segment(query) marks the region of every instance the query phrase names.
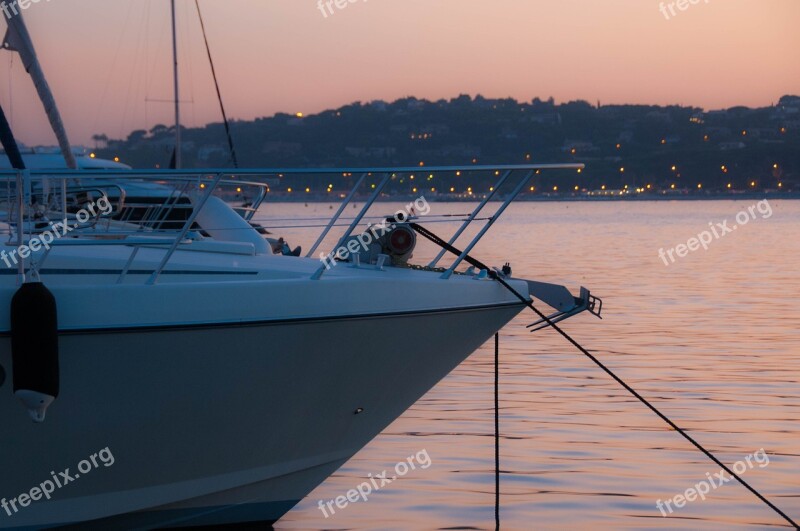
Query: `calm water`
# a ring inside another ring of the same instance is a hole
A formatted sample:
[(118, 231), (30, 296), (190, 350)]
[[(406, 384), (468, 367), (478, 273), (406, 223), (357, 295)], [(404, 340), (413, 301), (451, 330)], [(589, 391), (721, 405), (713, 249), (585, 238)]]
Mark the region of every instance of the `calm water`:
[[(773, 201), (768, 220), (756, 209), (756, 219), (667, 267), (658, 256), (659, 248), (670, 249), (707, 229), (709, 222), (736, 224), (735, 215), (756, 201), (563, 203), (524, 203), (513, 205), (474, 255), (495, 266), (510, 259), (516, 276), (589, 288), (605, 300), (604, 321), (585, 314), (564, 323), (564, 328), (729, 465), (763, 448), (769, 457), (768, 466), (749, 469), (742, 476), (791, 516), (800, 520), (800, 230), (800, 201)], [(504, 529), (760, 529), (786, 527), (786, 523), (733, 481), (664, 518), (656, 507), (656, 499), (669, 499), (720, 470), (551, 330), (529, 334), (523, 326), (535, 320), (527, 312), (501, 331), (501, 520)], [(493, 341), (488, 342), (276, 525), (278, 529), (485, 529), (494, 528), (493, 394)], [(353, 503), (326, 520), (317, 507), (318, 500), (330, 500), (424, 449), (433, 463), (429, 468), (415, 470), (373, 495), (368, 502)], [(330, 214), (329, 205), (268, 205), (262, 212), (268, 217), (311, 217)], [(469, 204), (433, 203), (431, 214), (467, 212)], [(284, 232), (295, 242), (309, 246), (311, 232)], [(418, 262), (432, 254), (427, 242), (418, 248)], [(433, 230), (450, 235), (453, 225), (431, 224)], [(381, 205), (373, 212), (390, 214), (396, 205)]]

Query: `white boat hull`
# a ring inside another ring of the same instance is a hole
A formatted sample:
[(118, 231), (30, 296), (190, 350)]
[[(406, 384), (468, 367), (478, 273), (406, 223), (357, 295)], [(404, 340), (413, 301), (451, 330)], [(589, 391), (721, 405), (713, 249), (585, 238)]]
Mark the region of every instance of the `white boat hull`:
[[(107, 447), (114, 456), (114, 465), (100, 467), (55, 491), (50, 501), (37, 501), (9, 516), (0, 509), (0, 529), (55, 526), (81, 522), (80, 529), (90, 529), (88, 520), (97, 520), (96, 529), (122, 529), (277, 520), (519, 312), (522, 305), (506, 301), (468, 308), (329, 318), (313, 318), (255, 323), (171, 326), (167, 328), (75, 330), (61, 334), (61, 393), (42, 424), (32, 424), (25, 410), (11, 396), (10, 374), (1, 389), (0, 417), (3, 421), (0, 496), (11, 500), (68, 467), (75, 473), (78, 462)], [(11, 362), (9, 337), (0, 338), (0, 365), (10, 372)]]

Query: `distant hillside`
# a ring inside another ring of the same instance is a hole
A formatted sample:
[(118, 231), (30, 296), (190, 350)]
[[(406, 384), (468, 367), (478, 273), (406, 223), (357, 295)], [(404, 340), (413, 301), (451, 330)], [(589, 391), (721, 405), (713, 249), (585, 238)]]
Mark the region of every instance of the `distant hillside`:
[[(558, 182), (572, 189), (639, 187), (697, 189), (699, 183), (705, 189), (775, 189), (800, 188), (800, 96), (783, 96), (775, 107), (753, 109), (742, 107), (710, 112), (691, 107), (630, 105), (593, 105), (583, 100), (556, 105), (553, 100), (525, 102), (462, 95), (452, 100), (429, 101), (407, 98), (391, 102), (357, 103), (311, 116), (278, 115), (249, 122), (233, 122), (232, 130), (240, 163), (247, 167), (320, 167), (324, 166), (451, 165), (578, 161), (587, 163), (587, 169), (566, 184), (562, 175)], [(137, 168), (168, 167), (175, 133), (172, 128), (160, 125), (149, 131), (135, 131), (125, 140), (109, 140), (99, 134), (98, 157), (118, 158)], [(183, 131), (185, 167), (231, 167), (223, 126), (217, 123)], [(555, 185), (545, 176), (536, 184), (544, 190)], [(489, 183), (473, 183), (478, 188)]]

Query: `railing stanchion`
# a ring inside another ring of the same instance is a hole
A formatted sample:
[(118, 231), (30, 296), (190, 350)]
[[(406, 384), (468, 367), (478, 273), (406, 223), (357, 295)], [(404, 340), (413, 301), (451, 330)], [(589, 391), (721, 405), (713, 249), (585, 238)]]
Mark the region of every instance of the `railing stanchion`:
[(167, 264), (194, 223), (200, 212), (217, 187), (222, 178), (223, 174), (219, 172), (216, 176), (205, 195), (204, 194), (198, 204), (193, 208), (192, 212), (178, 235), (177, 236), (157, 268), (152, 274), (146, 283), (148, 285), (154, 285)]
[[(28, 170), (22, 170), (17, 172), (17, 247), (19, 248), (23, 245), (25, 230), (25, 209), (26, 199), (29, 193), (30, 179), (30, 174)], [(20, 255), (18, 265), (18, 282), (20, 286), (26, 282), (25, 266), (25, 259)]]
[[(343, 245), (361, 221), (364, 216), (388, 183), (391, 177), (391, 173), (386, 173), (380, 184), (375, 190), (359, 213), (355, 218), (344, 235), (341, 238), (334, 248), (333, 253)], [(317, 270), (312, 276), (312, 280), (319, 280), (327, 267), (322, 263)]]
[(321, 234), (306, 256), (307, 257), (311, 257), (327, 235), (335, 223), (336, 223), (346, 207), (350, 203), (368, 174), (367, 173), (363, 173), (355, 185), (351, 190), (348, 195)]
[[(482, 210), (485, 206), (493, 197), (513, 172), (513, 170), (508, 170), (500, 178), (491, 191), (477, 207), (447, 243), (452, 246), (456, 241)], [(429, 265), (430, 268), (434, 268), (447, 251), (443, 248)]]
[(497, 220), (512, 201), (516, 198), (533, 175), (534, 171), (529, 171), (517, 186), (509, 197), (502, 204), (491, 218), (481, 230), (466, 247), (455, 261), (441, 276), (442, 279), (449, 279), (455, 270), (474, 247), (483, 237)]

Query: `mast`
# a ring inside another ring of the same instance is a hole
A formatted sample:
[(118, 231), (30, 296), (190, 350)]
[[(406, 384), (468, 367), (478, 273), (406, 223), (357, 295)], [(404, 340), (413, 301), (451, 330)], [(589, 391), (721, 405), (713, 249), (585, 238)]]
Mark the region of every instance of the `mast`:
[(18, 148), (17, 144), (1, 105), (0, 108), (0, 143), (5, 150), (6, 154), (14, 169), (23, 170), (25, 169), (25, 165)]
[(173, 56), (173, 65), (175, 112), (175, 169), (181, 169), (181, 134), (180, 111), (179, 88), (178, 53), (176, 17), (176, 5), (175, 0), (171, 0), (172, 30)]
[(21, 10), (13, 10), (13, 14), (7, 18), (8, 28), (1, 48), (18, 52), (25, 68), (31, 77), (39, 97), (42, 102), (51, 126), (57, 138), (59, 146), (68, 168), (77, 170), (77, 162), (75, 158), (58, 108), (37, 56), (31, 37), (23, 20)]

